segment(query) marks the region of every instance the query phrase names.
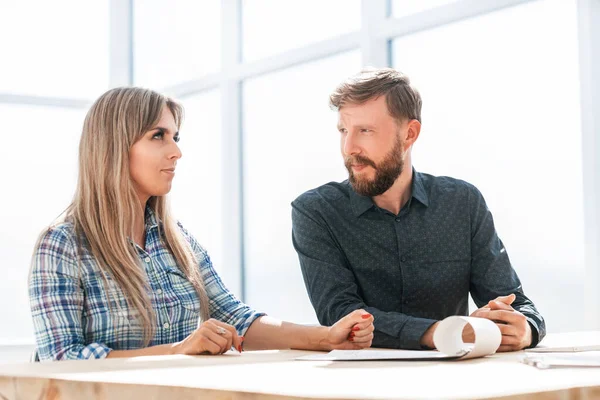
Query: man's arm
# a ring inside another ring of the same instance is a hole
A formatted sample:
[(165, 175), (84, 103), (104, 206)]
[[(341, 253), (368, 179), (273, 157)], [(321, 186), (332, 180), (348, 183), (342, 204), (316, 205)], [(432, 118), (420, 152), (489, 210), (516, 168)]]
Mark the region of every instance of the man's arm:
[[(524, 293), (518, 276), (512, 267), (506, 250), (502, 242), (497, 235), (491, 213), (488, 208), (482, 195), (475, 187), (471, 186), (469, 193), (469, 204), (471, 223), (471, 259), (472, 263), (470, 289), (473, 299), (478, 307), (488, 306), (490, 301), (502, 296), (515, 295), (515, 299), (510, 306), (516, 311), (524, 315), (530, 328), (531, 336), (530, 347), (535, 347), (543, 338), (546, 332), (545, 323), (543, 318), (533, 303)], [(529, 330), (526, 326), (523, 335)]]
[(413, 349), (422, 349), (420, 341), (425, 332), (436, 320), (412, 317), (402, 313), (383, 311), (365, 304), (360, 294), (360, 290), (348, 261), (323, 219), (314, 210), (309, 210), (297, 199), (292, 205), (292, 216), (293, 226), (292, 233), (293, 243), (298, 255), (306, 287), (311, 301), (321, 324), (328, 326), (354, 310), (363, 309), (374, 316), (375, 331), (372, 346), (379, 347)]

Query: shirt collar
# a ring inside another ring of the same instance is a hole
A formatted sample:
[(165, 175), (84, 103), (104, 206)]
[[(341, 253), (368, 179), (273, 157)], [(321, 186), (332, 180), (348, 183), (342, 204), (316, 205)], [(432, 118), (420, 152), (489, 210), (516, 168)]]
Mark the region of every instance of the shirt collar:
[(417, 200), (425, 206), (428, 207), (429, 205), (429, 200), (427, 191), (424, 184), (422, 175), (413, 168), (413, 178), (411, 186), (412, 192), (412, 197)]
[[(371, 197), (361, 195), (355, 192), (348, 180), (350, 192), (350, 200), (352, 209), (355, 216), (358, 217), (375, 205), (373, 202)], [(429, 200), (427, 192), (425, 188), (422, 176), (413, 167), (413, 176), (411, 184), (411, 197), (415, 199), (427, 207), (429, 206)]]
[(149, 230), (158, 226), (158, 220), (153, 209), (151, 207), (147, 206), (145, 210), (145, 226), (146, 230)]

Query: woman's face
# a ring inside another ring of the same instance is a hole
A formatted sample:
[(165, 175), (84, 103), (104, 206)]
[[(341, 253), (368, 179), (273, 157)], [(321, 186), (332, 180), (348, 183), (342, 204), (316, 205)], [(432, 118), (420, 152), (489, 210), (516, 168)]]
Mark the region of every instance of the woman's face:
[(179, 139), (179, 133), (173, 115), (166, 105), (162, 111), (161, 117), (157, 125), (147, 132), (131, 147), (129, 157), (131, 177), (138, 195), (143, 205), (152, 196), (164, 196), (170, 191), (175, 172), (177, 161), (182, 155), (177, 143)]

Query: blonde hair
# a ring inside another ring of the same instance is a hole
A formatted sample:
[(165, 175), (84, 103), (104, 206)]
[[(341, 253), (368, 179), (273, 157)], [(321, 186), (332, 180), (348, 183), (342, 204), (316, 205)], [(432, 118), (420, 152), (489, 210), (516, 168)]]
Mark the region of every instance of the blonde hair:
[(109, 89), (92, 106), (86, 115), (79, 147), (79, 172), (77, 186), (73, 201), (66, 211), (63, 218), (73, 223), (77, 238), (83, 235), (100, 268), (111, 276), (124, 293), (129, 307), (138, 311), (144, 334), (145, 345), (148, 345), (155, 332), (156, 317), (152, 311), (147, 277), (132, 240), (134, 221), (140, 218), (144, 219), (145, 206), (150, 207), (158, 219), (161, 239), (174, 257), (178, 266), (194, 286), (199, 297), (201, 318), (206, 321), (209, 317), (208, 298), (195, 254), (182, 234), (170, 212), (166, 196), (155, 196), (150, 198), (147, 205), (141, 204), (134, 188), (129, 169), (129, 152), (133, 144), (158, 123), (165, 105), (171, 112), (179, 128), (183, 118), (183, 108), (173, 100), (151, 90), (132, 87)]

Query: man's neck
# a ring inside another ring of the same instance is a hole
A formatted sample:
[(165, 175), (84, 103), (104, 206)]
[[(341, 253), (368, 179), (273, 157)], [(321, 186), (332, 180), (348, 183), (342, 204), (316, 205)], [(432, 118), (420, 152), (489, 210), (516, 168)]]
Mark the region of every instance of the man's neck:
[(372, 198), (373, 202), (380, 208), (387, 210), (396, 215), (399, 213), (403, 205), (407, 203), (411, 195), (411, 186), (413, 175), (412, 170), (412, 166), (410, 162), (405, 162), (404, 169), (391, 187), (387, 191), (380, 195)]

